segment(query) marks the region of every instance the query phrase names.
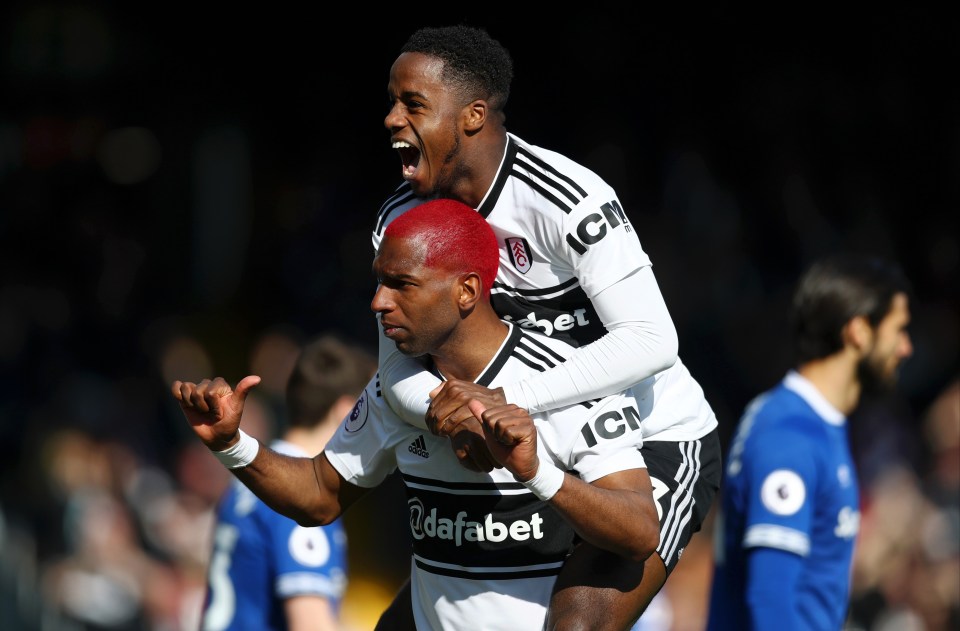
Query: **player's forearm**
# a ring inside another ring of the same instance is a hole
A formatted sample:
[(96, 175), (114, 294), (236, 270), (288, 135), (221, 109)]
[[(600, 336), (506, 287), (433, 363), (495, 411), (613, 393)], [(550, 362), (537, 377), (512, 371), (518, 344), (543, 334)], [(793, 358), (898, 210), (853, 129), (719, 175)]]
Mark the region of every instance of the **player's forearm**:
[(578, 348), (563, 364), (513, 384), (504, 385), (503, 390), (507, 401), (534, 412), (544, 411), (609, 395), (623, 390), (674, 365), (677, 361), (679, 344), (676, 330), (650, 268), (645, 268), (594, 296), (593, 303), (608, 332), (596, 341)]
[(324, 477), (319, 470), (315, 473), (314, 467), (318, 466), (319, 455), (313, 458), (282, 455), (262, 445), (256, 457), (249, 465), (230, 470), (238, 479), (273, 510), (294, 520), (302, 526), (326, 525), (336, 519), (342, 511), (337, 495), (318, 481)]
[(288, 631), (339, 631), (341, 627), (338, 621), (336, 612), (329, 598), (314, 594), (306, 594), (287, 598), (284, 602), (284, 609)]
[(658, 338), (655, 331), (644, 330), (640, 325), (613, 330), (591, 344), (578, 349), (562, 364), (520, 382), (503, 386), (504, 395), (507, 401), (535, 412), (544, 411), (598, 398), (622, 391), (643, 380), (673, 365), (677, 360), (676, 345), (672, 340)]
[(631, 560), (642, 561), (654, 552), (659, 542), (659, 524), (655, 506), (640, 493), (621, 489), (611, 490), (589, 484), (570, 474), (566, 474), (562, 486), (549, 502), (565, 518), (583, 539), (600, 548), (608, 550)]

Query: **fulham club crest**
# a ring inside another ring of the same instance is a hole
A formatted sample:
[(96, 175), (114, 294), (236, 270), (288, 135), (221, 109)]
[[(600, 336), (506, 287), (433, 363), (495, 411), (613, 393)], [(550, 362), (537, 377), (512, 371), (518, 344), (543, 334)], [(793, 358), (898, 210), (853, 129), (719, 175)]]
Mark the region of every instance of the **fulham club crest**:
[(525, 238), (518, 237), (512, 237), (505, 240), (510, 259), (513, 265), (521, 274), (525, 274), (531, 269), (533, 261), (532, 252)]

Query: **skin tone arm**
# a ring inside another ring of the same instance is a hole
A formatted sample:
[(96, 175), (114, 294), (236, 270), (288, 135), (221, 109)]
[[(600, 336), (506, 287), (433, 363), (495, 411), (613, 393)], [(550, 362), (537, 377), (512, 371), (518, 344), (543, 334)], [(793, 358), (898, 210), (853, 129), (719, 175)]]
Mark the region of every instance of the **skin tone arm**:
[[(368, 490), (346, 483), (331, 465), (323, 452), (311, 458), (285, 456), (261, 444), (255, 459), (248, 466), (230, 469), (231, 473), (275, 511), (297, 521), (302, 526), (326, 525), (334, 520)], [(179, 402), (183, 412), (198, 438), (212, 451), (222, 451), (234, 445), (239, 439), (239, 429), (245, 400), (251, 389), (261, 382), (259, 376), (247, 376), (233, 389), (223, 378), (205, 379), (199, 383), (175, 381), (172, 386), (172, 394)]]
[[(652, 494), (652, 486), (646, 469), (631, 469), (608, 475), (591, 483), (587, 483), (575, 476), (565, 473), (562, 486), (549, 501), (585, 541), (631, 560), (642, 561), (652, 554), (659, 542), (659, 522)], [(537, 474), (540, 462), (537, 452), (537, 433), (535, 423), (526, 411), (512, 404), (487, 408), (481, 401), (471, 400), (467, 406), (482, 424), (486, 443), (493, 457), (520, 482), (527, 482)]]
[(289, 598), (284, 601), (284, 609), (288, 631), (337, 631), (341, 628), (337, 621), (332, 608), (328, 599), (320, 596), (309, 596), (305, 595)]

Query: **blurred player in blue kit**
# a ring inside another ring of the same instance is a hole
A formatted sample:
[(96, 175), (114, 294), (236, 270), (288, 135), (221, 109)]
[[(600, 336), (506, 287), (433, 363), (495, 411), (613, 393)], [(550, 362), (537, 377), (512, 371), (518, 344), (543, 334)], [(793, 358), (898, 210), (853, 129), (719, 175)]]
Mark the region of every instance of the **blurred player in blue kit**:
[(899, 365), (913, 353), (908, 331), (910, 287), (900, 268), (888, 262), (867, 257), (839, 256), (817, 261), (800, 280), (793, 296), (794, 366), (777, 386), (750, 401), (739, 424), (728, 453), (716, 530), (717, 542), (708, 624), (708, 631), (841, 631), (847, 615), (852, 558), (859, 527), (859, 488), (847, 431), (847, 416), (856, 408), (863, 393), (894, 386)]
[[(335, 631), (341, 628), (338, 621), (340, 605), (347, 583), (347, 535), (339, 520), (323, 527), (304, 527), (268, 507), (240, 482), (235, 479), (218, 505), (213, 548), (208, 571), (208, 589), (203, 611), (201, 631)], [(297, 456), (310, 456), (321, 451), (376, 370), (375, 358), (329, 333), (310, 341), (301, 351), (286, 386), (287, 425), (281, 439), (272, 442), (271, 447), (281, 453)]]

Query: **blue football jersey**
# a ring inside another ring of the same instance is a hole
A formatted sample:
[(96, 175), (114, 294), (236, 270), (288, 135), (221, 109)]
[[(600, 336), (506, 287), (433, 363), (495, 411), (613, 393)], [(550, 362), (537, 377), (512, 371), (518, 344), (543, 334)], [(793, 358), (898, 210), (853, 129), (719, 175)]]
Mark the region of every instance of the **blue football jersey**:
[(743, 630), (758, 628), (841, 630), (847, 613), (852, 557), (859, 524), (858, 482), (851, 457), (845, 416), (828, 403), (810, 382), (792, 370), (778, 386), (752, 400), (741, 419), (727, 458), (716, 530), (715, 570), (712, 583), (708, 630)]
[[(328, 598), (337, 612), (347, 584), (347, 536), (340, 521), (321, 527), (303, 527), (269, 508), (238, 480), (234, 480), (218, 505), (216, 527), (208, 572), (208, 581), (201, 631), (281, 631), (287, 628), (283, 608), (283, 600), (297, 595), (318, 595)], [(276, 441), (270, 446), (278, 452), (301, 456), (305, 455), (287, 442)]]

